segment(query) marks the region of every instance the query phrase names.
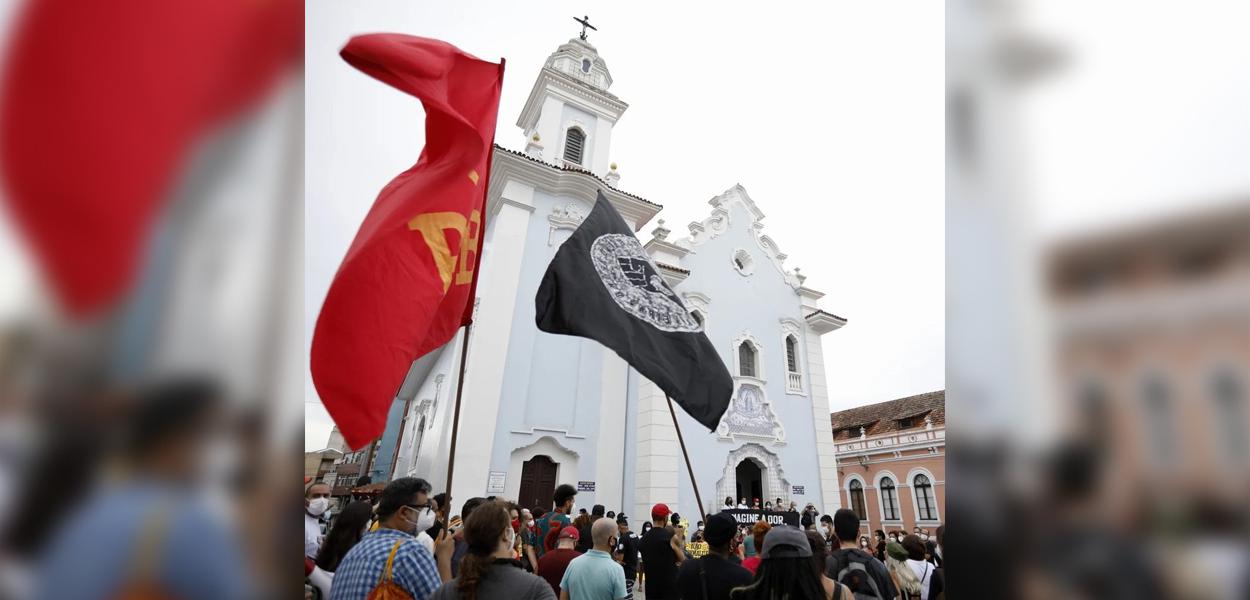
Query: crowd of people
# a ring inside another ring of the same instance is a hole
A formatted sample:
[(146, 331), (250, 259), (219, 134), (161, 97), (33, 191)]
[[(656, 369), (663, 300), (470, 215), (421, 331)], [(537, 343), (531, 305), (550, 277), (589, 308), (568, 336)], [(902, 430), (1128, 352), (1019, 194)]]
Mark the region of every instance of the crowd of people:
[(708, 515), (693, 526), (663, 503), (655, 504), (636, 533), (628, 516), (597, 506), (575, 510), (576, 488), (565, 483), (556, 488), (551, 509), (522, 507), (501, 498), (470, 498), (454, 516), (445, 494), (433, 495), (428, 481), (408, 477), (391, 481), (374, 502), (358, 501), (346, 505), (326, 528), (322, 525), (329, 505), (329, 487), (319, 482), (305, 488), (306, 598), (316, 600), (364, 600), (368, 598), (574, 600), (632, 600), (639, 588), (647, 600), (761, 600), (774, 598), (924, 600), (944, 598), (941, 526), (932, 539), (923, 528), (862, 535), (860, 520), (851, 509), (822, 515), (811, 503), (804, 508), (799, 526), (771, 523), (762, 516), (752, 524), (739, 523), (740, 507), (762, 511), (799, 512), (795, 503), (726, 501), (724, 511)]

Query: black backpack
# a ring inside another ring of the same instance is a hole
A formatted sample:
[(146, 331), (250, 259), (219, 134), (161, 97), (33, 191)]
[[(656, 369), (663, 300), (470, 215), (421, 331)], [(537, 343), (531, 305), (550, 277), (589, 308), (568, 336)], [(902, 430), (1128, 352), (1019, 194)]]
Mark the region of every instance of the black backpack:
[(869, 569), (868, 561), (874, 560), (871, 556), (852, 550), (840, 550), (834, 552), (829, 561), (828, 575), (836, 581), (846, 586), (850, 589), (855, 600), (889, 600), (884, 591), (879, 588)]

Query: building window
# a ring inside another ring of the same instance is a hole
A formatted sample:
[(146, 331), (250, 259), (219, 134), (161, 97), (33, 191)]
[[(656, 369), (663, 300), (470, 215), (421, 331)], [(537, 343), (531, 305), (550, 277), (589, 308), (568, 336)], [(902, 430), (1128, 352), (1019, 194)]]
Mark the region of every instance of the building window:
[(1167, 464), (1171, 462), (1176, 449), (1173, 429), (1171, 407), (1171, 390), (1166, 380), (1160, 374), (1150, 374), (1143, 383), (1141, 391), (1145, 411), (1146, 427), (1145, 443), (1149, 448), (1151, 456), (1160, 464)]
[(798, 373), (797, 346), (797, 342), (794, 336), (792, 335), (786, 337), (785, 343), (786, 347), (787, 363), (788, 369), (790, 373)]
[(592, 64), (591, 60), (587, 58), (582, 58), (581, 69), (583, 73), (590, 73)]
[(925, 521), (937, 521), (937, 515), (933, 492), (932, 484), (927, 476), (923, 474), (917, 474), (913, 480), (913, 487), (919, 519)]
[(582, 164), (585, 135), (580, 129), (573, 127), (567, 130), (563, 158), (564, 162), (581, 165)]
[(1250, 433), (1245, 430), (1246, 419), (1244, 401), (1245, 396), (1242, 383), (1232, 371), (1227, 369), (1217, 372), (1211, 379), (1209, 388), (1214, 407), (1214, 416), (1217, 420), (1216, 427), (1220, 432), (1219, 438), (1223, 444), (1223, 453), (1232, 464), (1245, 464), (1250, 457), (1250, 450), (1247, 446), (1247, 437)]
[(920, 427), (924, 424), (924, 419), (928, 412), (926, 412), (896, 420), (897, 421), (899, 429), (908, 429)]
[(750, 254), (745, 249), (737, 249), (733, 255), (732, 260), (734, 267), (742, 276), (750, 276), (753, 272), (754, 262)]
[(892, 521), (899, 520), (899, 514), (896, 487), (893, 481), (890, 477), (885, 477), (880, 482), (878, 487), (881, 495), (883, 515), (882, 516), (883, 520)]
[(867, 519), (865, 505), (863, 485), (859, 480), (852, 480), (849, 485), (849, 489), (850, 501), (852, 509), (862, 522)]
[(740, 375), (747, 377), (757, 377), (756, 360), (757, 356), (754, 347), (748, 342), (743, 342), (738, 346)]

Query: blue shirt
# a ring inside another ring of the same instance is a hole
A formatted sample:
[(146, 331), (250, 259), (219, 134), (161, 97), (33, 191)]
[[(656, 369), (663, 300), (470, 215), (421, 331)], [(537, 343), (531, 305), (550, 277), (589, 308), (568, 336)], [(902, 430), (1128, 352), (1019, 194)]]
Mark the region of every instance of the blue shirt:
[(608, 553), (593, 548), (583, 555), (572, 560), (567, 567), (560, 586), (562, 590), (568, 591), (570, 598), (593, 600), (616, 600), (625, 598), (627, 592), (623, 567), (616, 563)]
[(347, 554), (340, 563), (333, 578), (330, 600), (364, 600), (379, 583), (388, 557), (396, 541), (405, 540), (396, 552), (392, 568), (392, 580), (418, 600), (425, 600), (442, 584), (434, 556), (410, 534), (394, 529), (380, 528), (365, 535)]
[[(34, 597), (72, 600), (108, 598), (120, 593), (120, 587), (139, 583), (137, 571), (148, 570), (158, 587), (174, 597), (195, 600), (247, 598), (250, 593), (245, 551), (232, 534), (232, 528), (205, 506), (196, 490), (168, 484), (148, 481), (122, 485), (98, 491), (63, 523), (51, 539), (37, 567)], [(149, 539), (147, 552), (139, 550), (142, 537)]]

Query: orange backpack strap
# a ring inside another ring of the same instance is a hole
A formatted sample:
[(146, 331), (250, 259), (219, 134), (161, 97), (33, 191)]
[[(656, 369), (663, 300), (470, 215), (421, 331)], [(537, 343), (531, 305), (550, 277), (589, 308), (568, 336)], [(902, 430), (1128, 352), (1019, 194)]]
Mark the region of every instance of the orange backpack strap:
[(392, 568), (394, 559), (397, 551), (403, 543), (404, 539), (399, 539), (394, 544), (389, 554), (383, 571), (379, 579), (378, 584), (379, 586), (383, 583), (392, 581)]
[(166, 530), (169, 513), (168, 508), (165, 504), (161, 504), (142, 521), (140, 531), (136, 541), (136, 548), (129, 567), (129, 576), (132, 580), (145, 583), (154, 581), (159, 577), (160, 553), (160, 547)]

